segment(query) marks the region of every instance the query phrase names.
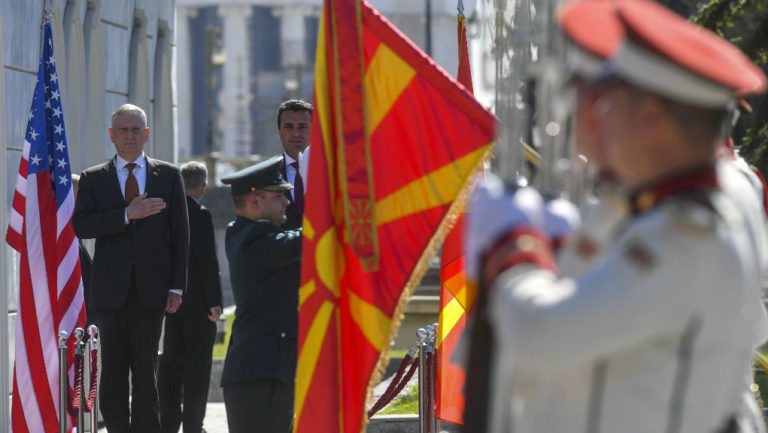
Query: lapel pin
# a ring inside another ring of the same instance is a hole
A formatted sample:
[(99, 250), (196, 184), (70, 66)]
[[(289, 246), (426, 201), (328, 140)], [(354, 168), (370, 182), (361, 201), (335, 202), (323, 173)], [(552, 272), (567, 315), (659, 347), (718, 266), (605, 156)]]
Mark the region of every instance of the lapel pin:
[(157, 171), (153, 171), (153, 175), (155, 176), (159, 176), (159, 173)]

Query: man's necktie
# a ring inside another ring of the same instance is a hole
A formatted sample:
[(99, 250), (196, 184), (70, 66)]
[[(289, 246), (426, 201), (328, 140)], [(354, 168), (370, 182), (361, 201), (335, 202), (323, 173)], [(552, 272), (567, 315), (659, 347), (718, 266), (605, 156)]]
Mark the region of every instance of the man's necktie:
[(126, 180), (125, 187), (125, 200), (126, 204), (130, 204), (139, 194), (138, 182), (132, 171), (136, 166), (137, 164), (133, 163), (129, 163), (124, 167), (129, 170), (128, 176)]
[(296, 173), (294, 181), (294, 202), (300, 215), (303, 214), (304, 204), (304, 189), (303, 180), (301, 176), (299, 170), (298, 163), (299, 162), (295, 161), (289, 164), (295, 169)]

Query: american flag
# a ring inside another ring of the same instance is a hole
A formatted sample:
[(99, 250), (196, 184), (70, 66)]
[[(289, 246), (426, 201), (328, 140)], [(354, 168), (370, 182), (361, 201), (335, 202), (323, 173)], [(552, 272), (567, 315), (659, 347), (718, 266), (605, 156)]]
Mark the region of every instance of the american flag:
[[(79, 245), (71, 225), (74, 201), (59, 86), (54, 60), (51, 24), (46, 22), (44, 30), (44, 42), (37, 80), (28, 121), (6, 241), (20, 253), (20, 279), (18, 310), (15, 339), (15, 358), (10, 432), (54, 433), (59, 431), (58, 418), (59, 400), (58, 344), (57, 337), (59, 330), (66, 330), (71, 336), (75, 327), (85, 327), (85, 313), (79, 256)], [(71, 385), (73, 375), (72, 354), (74, 346), (70, 338), (69, 374)]]

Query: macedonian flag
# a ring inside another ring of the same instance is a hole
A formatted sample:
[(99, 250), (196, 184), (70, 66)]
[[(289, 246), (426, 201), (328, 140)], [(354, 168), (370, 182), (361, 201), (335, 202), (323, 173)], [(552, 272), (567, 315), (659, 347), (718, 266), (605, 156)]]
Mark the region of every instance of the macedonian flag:
[[(455, 225), (444, 241), (442, 248), (440, 271), (441, 288), (440, 293), (440, 308), (437, 347), (436, 399), (435, 417), (456, 424), (463, 424), (465, 371), (463, 367), (453, 362), (455, 348), (466, 327), (467, 313), (472, 307), (476, 295), (474, 287), (466, 284), (464, 235), (466, 214), (462, 211), (459, 215)], [(465, 24), (466, 19), (461, 9), (457, 18), (458, 24), (457, 30), (459, 59), (457, 79), (468, 91), (473, 92), (472, 80)]]
[(318, 38), (310, 161), (305, 202), (303, 260), (300, 294), (299, 345), (296, 388), (294, 432), (364, 432), (366, 403), (386, 361), (386, 349), (396, 333), (405, 304), (442, 239), (465, 193), (468, 180), (491, 148), (496, 118), (363, 0), (326, 0)]

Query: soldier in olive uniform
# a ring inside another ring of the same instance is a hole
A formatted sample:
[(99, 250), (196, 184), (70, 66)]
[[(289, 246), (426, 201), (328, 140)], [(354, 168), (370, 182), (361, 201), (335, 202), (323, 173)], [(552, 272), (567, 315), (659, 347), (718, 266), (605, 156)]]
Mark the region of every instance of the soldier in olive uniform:
[(238, 217), (228, 225), (225, 242), (236, 309), (231, 338), (221, 379), (230, 433), (288, 432), (292, 421), (297, 348), (298, 306), (301, 254), (301, 230), (284, 230), (279, 226), (286, 221), (285, 211), (289, 203), (284, 192), (292, 187), (279, 172), (284, 160), (282, 154), (221, 179), (226, 184), (230, 184)]

